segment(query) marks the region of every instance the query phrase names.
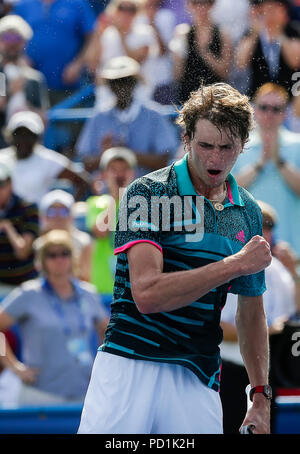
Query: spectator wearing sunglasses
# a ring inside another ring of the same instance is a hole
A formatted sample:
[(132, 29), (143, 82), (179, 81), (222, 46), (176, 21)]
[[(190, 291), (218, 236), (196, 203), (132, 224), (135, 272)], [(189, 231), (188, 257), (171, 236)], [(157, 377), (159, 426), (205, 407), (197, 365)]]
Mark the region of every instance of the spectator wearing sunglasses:
[(254, 97), (255, 115), (257, 126), (246, 149), (234, 167), (233, 172), (239, 184), (249, 190), (255, 198), (263, 201), (276, 208), (278, 216), (278, 221), (274, 229), (274, 244), (280, 240), (288, 243), (300, 258), (300, 239), (299, 234), (300, 212), (300, 155), (299, 151), (300, 143), (299, 135), (287, 130), (283, 125), (288, 102), (288, 93), (279, 84), (267, 83), (258, 89)]
[(173, 38), (170, 43), (170, 48), (172, 52), (174, 63), (174, 77), (178, 84), (178, 100), (181, 104), (188, 99), (191, 92), (197, 90), (202, 84), (207, 85), (223, 81), (228, 81), (230, 73), (230, 66), (232, 62), (232, 43), (231, 38), (212, 20), (212, 10), (216, 0), (187, 0), (187, 6), (192, 18), (192, 25), (180, 24), (176, 27)]
[(40, 208), (41, 231), (45, 233), (52, 230), (61, 229), (68, 231), (70, 234), (72, 239), (74, 250), (74, 257), (78, 264), (76, 271), (77, 277), (82, 280), (90, 281), (91, 264), (92, 256), (93, 244), (91, 236), (86, 232), (79, 230), (76, 226), (73, 216), (73, 212), (75, 205), (74, 197), (69, 193), (60, 189), (56, 189), (46, 194), (41, 201)]
[[(0, 19), (0, 72), (2, 87), (1, 85), (0, 125), (3, 128), (5, 124), (15, 112), (23, 110), (33, 110), (44, 116), (49, 106), (49, 101), (46, 81), (42, 73), (30, 67), (25, 56), (25, 48), (27, 43), (34, 33), (28, 23), (19, 16), (11, 14)], [(3, 148), (7, 143), (3, 135), (1, 134), (0, 143)], [(2, 91), (5, 87), (5, 93)]]
[(5, 354), (0, 359), (3, 365), (19, 378), (19, 385), (15, 395), (15, 405), (40, 405), (68, 402), (82, 402), (89, 381), (94, 354), (90, 341), (95, 328), (101, 340), (107, 324), (106, 312), (99, 303), (99, 298), (92, 285), (74, 278), (73, 270), (74, 262), (72, 239), (66, 230), (53, 230), (38, 238), (36, 242), (37, 259), (41, 272), (41, 277), (27, 282), (10, 293), (3, 302), (0, 313), (0, 331), (6, 330), (16, 321), (20, 328), (22, 343), (22, 362), (17, 359), (8, 345)]

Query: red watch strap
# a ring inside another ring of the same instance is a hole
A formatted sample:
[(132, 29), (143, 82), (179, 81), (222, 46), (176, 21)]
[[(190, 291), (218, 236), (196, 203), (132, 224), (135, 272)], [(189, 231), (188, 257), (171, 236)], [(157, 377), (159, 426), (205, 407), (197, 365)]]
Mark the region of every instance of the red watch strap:
[(256, 393), (263, 393), (264, 391), (264, 386), (260, 385), (262, 386), (257, 386), (253, 388), (250, 391), (250, 395), (249, 395), (251, 402), (253, 399), (253, 395)]

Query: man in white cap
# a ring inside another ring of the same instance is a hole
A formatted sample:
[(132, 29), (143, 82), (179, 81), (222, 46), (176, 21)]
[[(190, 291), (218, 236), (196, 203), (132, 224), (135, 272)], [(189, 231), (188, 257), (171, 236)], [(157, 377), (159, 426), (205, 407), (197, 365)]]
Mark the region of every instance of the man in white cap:
[(83, 172), (73, 168), (73, 164), (68, 158), (55, 151), (46, 148), (40, 143), (40, 139), (44, 131), (44, 125), (42, 120), (37, 113), (29, 111), (17, 112), (12, 116), (8, 123), (5, 131), (7, 139), (11, 145), (10, 147), (0, 150), (0, 157), (6, 161), (12, 170), (12, 180), (14, 192), (26, 200), (39, 204), (42, 198), (55, 184), (58, 179), (68, 180), (74, 187), (76, 199), (81, 198), (89, 187), (88, 176)]
[(94, 243), (91, 268), (91, 281), (97, 289), (106, 308), (110, 311), (110, 304), (112, 300), (114, 281), (116, 260), (114, 256), (114, 237), (116, 221), (121, 193), (134, 178), (137, 164), (137, 160), (134, 153), (130, 150), (124, 147), (114, 147), (106, 150), (102, 155), (100, 162), (101, 182), (105, 184), (106, 188), (101, 191), (102, 195), (94, 195), (88, 198), (86, 202), (87, 206), (86, 223), (88, 229), (94, 237)]
[(88, 170), (94, 170), (98, 168), (101, 155), (105, 149), (118, 146), (127, 147), (134, 151), (138, 164), (138, 174), (142, 175), (149, 171), (164, 167), (172, 159), (180, 144), (176, 129), (172, 123), (162, 113), (158, 104), (137, 99), (135, 95), (135, 89), (139, 80), (140, 66), (138, 62), (127, 56), (112, 58), (104, 65), (101, 76), (109, 86), (116, 98), (115, 105), (96, 113), (93, 117), (86, 122), (77, 143), (77, 152)]
[(33, 32), (28, 23), (19, 16), (11, 14), (0, 19), (0, 67), (2, 88), (2, 128), (11, 115), (17, 111), (26, 110), (34, 110), (43, 115), (49, 106), (49, 101), (47, 87), (45, 79), (42, 73), (30, 67), (25, 56), (25, 49), (27, 42), (31, 39)]

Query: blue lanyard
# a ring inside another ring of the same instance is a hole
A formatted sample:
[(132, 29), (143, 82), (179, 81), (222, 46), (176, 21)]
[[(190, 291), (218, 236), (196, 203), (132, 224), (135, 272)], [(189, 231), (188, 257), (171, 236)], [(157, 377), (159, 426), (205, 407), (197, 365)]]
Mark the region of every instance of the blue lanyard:
[[(71, 336), (72, 330), (67, 321), (61, 298), (58, 296), (47, 279), (44, 279), (42, 286), (49, 299), (50, 305), (57, 315), (61, 321), (63, 326), (63, 330), (66, 336)], [(73, 287), (75, 292), (74, 296), (70, 302), (72, 304), (75, 300), (78, 319), (79, 329), (81, 333), (87, 332), (87, 326), (85, 321), (82, 298), (78, 289), (75, 282), (72, 282)]]

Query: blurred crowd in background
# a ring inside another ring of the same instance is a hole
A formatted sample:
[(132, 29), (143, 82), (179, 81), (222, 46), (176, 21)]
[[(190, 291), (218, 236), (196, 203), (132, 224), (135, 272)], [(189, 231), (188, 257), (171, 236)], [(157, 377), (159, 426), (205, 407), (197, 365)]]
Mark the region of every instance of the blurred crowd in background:
[[(170, 164), (185, 154), (180, 131), (175, 124), (176, 112), (194, 90), (211, 83), (227, 82), (251, 98), (257, 125), (232, 171), (239, 184), (247, 188), (260, 203), (263, 214), (264, 235), (270, 243), (274, 259), (266, 273), (267, 287), (265, 306), (271, 338), (283, 332), (289, 320), (299, 324), (300, 220), (300, 1), (293, 0), (2, 0), (0, 6), (0, 304), (0, 329), (6, 337), (5, 356), (0, 354), (0, 406), (82, 402), (88, 383), (94, 356), (109, 320), (114, 281), (114, 228), (122, 190), (137, 177)], [(224, 341), (221, 348), (224, 365), (223, 392), (225, 430), (234, 433), (244, 407), (245, 370), (238, 353), (234, 318), (236, 301), (230, 294), (223, 316)], [(293, 370), (288, 378), (273, 377), (275, 385), (300, 387), (299, 372)], [(227, 399), (234, 385), (235, 376), (241, 398), (235, 411)]]

